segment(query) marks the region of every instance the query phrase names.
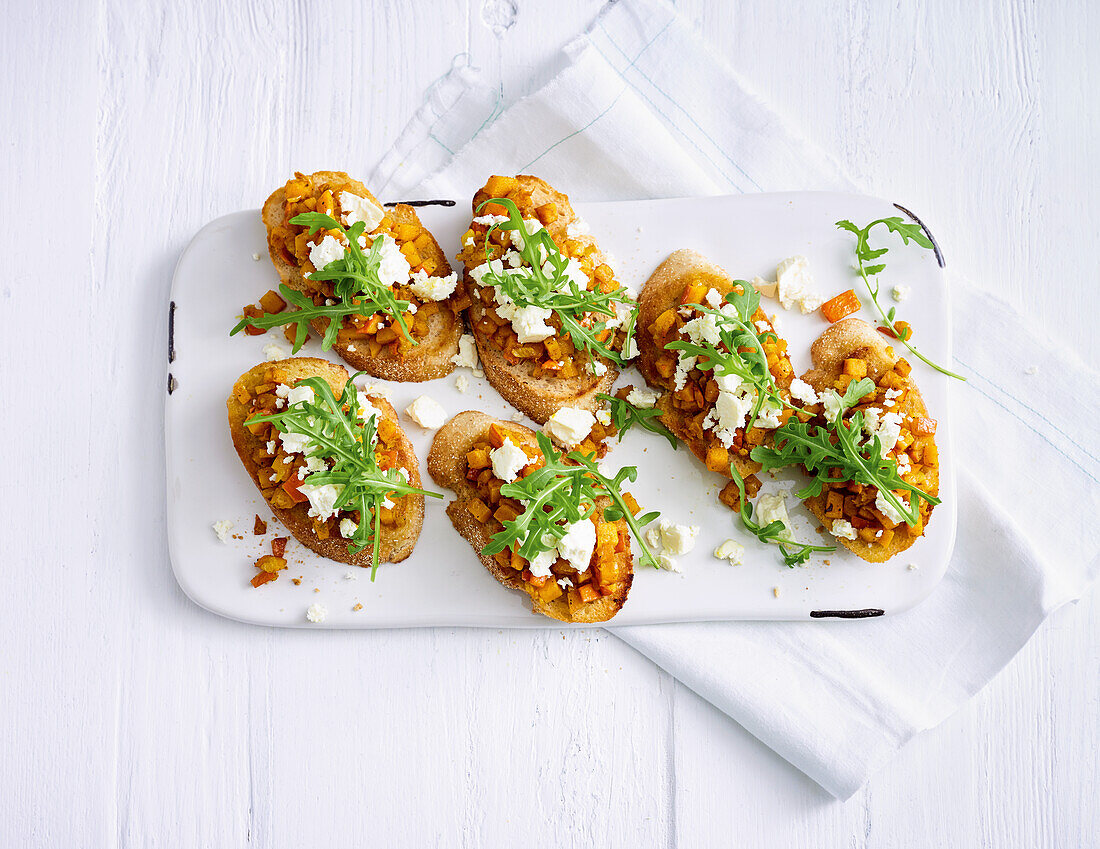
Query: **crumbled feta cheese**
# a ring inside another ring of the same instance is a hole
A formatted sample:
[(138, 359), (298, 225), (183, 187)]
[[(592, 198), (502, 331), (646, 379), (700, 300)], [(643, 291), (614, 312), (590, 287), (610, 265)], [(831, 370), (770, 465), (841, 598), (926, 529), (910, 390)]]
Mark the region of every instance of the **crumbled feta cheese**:
[(728, 560), (731, 565), (741, 565), (743, 562), (743, 557), (745, 550), (744, 545), (732, 539), (727, 539), (718, 546), (714, 552), (714, 556), (718, 559), (723, 560)]
[(335, 515), (334, 504), (343, 491), (343, 487), (335, 484), (312, 485), (307, 483), (300, 486), (299, 491), (309, 499), (310, 507), (307, 516), (323, 521)]
[(767, 332), (771, 332), (771, 327), (769, 323), (765, 320), (759, 320), (754, 322), (754, 326), (758, 334), (766, 333)]
[(233, 522), (226, 520), (220, 520), (212, 524), (212, 527), (219, 540), (224, 543), (226, 542), (230, 532), (234, 526)]
[(410, 280), (410, 266), (407, 259), (391, 236), (383, 234), (377, 237), (381, 242), (378, 276), (381, 283), (384, 287), (391, 287), (404, 284)]
[(510, 250), (504, 254), (503, 260), (512, 268), (517, 268), (523, 265), (524, 260), (522, 256), (518, 251)]
[(715, 315), (711, 314), (705, 314), (685, 323), (679, 332), (698, 345), (705, 342), (716, 346), (721, 340), (720, 334), (717, 327)]
[(309, 622), (314, 623), (322, 623), (327, 620), (328, 612), (327, 607), (320, 603), (315, 603), (310, 605), (306, 612), (306, 617)]
[(273, 440), (266, 442), (265, 447), (268, 454), (272, 455), (276, 453), (276, 442)]
[(890, 412), (883, 413), (879, 408), (872, 407), (865, 410), (864, 431), (870, 440), (877, 435), (880, 440), (880, 456), (885, 457), (896, 445), (900, 436), (903, 418), (900, 413)]
[(455, 387), (459, 392), (464, 394), (467, 392), (469, 385), (469, 379), (465, 374), (460, 374), (455, 379)]
[(840, 413), (841, 407), (841, 398), (835, 390), (829, 389), (821, 397), (824, 407), (824, 414), (827, 420), (831, 423), (835, 421)]
[(344, 580), (355, 580), (357, 576), (349, 570), (350, 571), (345, 572), (343, 576)]
[(586, 362), (586, 371), (595, 376), (603, 376), (607, 371), (607, 366), (602, 361), (593, 359)]
[(910, 563), (907, 567), (908, 572), (909, 571), (914, 571), (918, 569), (919, 568), (918, 564), (914, 563)]
[(346, 539), (352, 538), (358, 529), (358, 525), (350, 519), (345, 517), (340, 520), (339, 527), (339, 532), (342, 537)]
[[(875, 507), (885, 516), (896, 524), (902, 524), (905, 520), (901, 513), (886, 499), (881, 491), (876, 492)], [(908, 499), (904, 496), (896, 496), (907, 508), (909, 505)]]
[(721, 305), (723, 301), (721, 293), (716, 289), (710, 287), (705, 296), (705, 301), (708, 306), (714, 309), (718, 309)]
[(610, 410), (604, 408), (596, 410), (595, 417), (598, 422), (605, 427), (611, 426), (612, 416)]
[(291, 355), (287, 349), (275, 342), (270, 342), (264, 346), (262, 350), (266, 361), (273, 361), (285, 359)]
[(290, 408), (299, 403), (315, 403), (315, 394), (313, 388), (307, 385), (302, 385), (291, 387), (286, 387), (286, 392), (281, 392), (285, 388), (281, 385), (276, 387), (276, 394), (280, 397), (285, 397)]
[[(673, 523), (667, 520), (661, 519), (656, 529), (657, 533), (656, 537), (665, 554), (675, 557), (688, 553), (694, 549), (697, 536), (700, 530), (699, 526), (691, 526)], [(647, 535), (647, 541), (651, 538)]]
[(835, 537), (849, 540), (853, 540), (857, 539), (857, 533), (855, 528), (849, 521), (842, 519), (835, 519), (830, 529), (830, 533)]
[(626, 398), (627, 402), (638, 408), (647, 409), (653, 408), (661, 396), (661, 392), (644, 386), (633, 386)]
[(781, 306), (786, 310), (797, 304), (804, 315), (819, 308), (824, 301), (820, 296), (812, 292), (813, 280), (806, 258), (802, 256), (795, 256), (784, 260), (777, 266), (776, 279), (778, 295)]
[(903, 476), (912, 471), (912, 467), (908, 455), (903, 453), (896, 456), (898, 471), (899, 475)]
[(789, 388), (791, 397), (805, 405), (809, 406), (817, 403), (819, 399), (812, 386), (800, 378), (795, 377), (792, 381)]
[(595, 524), (588, 519), (583, 519), (577, 522), (566, 525), (566, 533), (558, 542), (558, 550), (560, 557), (566, 560), (573, 569), (582, 572), (588, 569), (594, 549), (596, 540)]
[(775, 298), (777, 291), (777, 282), (766, 281), (760, 277), (753, 277), (751, 283), (758, 293), (765, 297)]
[(737, 375), (721, 375), (716, 378), (719, 394), (714, 406), (704, 419), (703, 426), (712, 430), (723, 445), (728, 448), (732, 446), (738, 429), (744, 427), (748, 415), (753, 407), (755, 394), (751, 386), (745, 386)]
[(405, 414), (417, 424), (427, 429), (438, 429), (446, 420), (446, 412), (443, 407), (430, 397), (426, 395), (420, 395), (405, 410)]
[(283, 450), (288, 454), (304, 453), (312, 447), (313, 441), (308, 434), (280, 432), (279, 437)]
[(327, 470), (328, 466), (326, 460), (318, 456), (307, 456), (305, 459), (305, 463), (304, 468), (307, 474), (319, 471)]
[(1039, 368), (1035, 365), (1030, 365), (1025, 370), (1025, 374), (1030, 375), (1034, 375), (1039, 372)]
[(454, 291), (457, 285), (457, 273), (453, 272), (445, 277), (429, 276), (423, 269), (412, 273), (410, 288), (417, 297), (424, 301), (442, 301), (449, 297)]
[[(552, 576), (551, 568), (558, 558), (558, 550), (556, 546), (548, 550), (537, 553), (528, 563), (528, 568), (534, 578), (547, 578)], [(554, 539), (548, 535), (544, 537), (544, 542), (548, 544)]]
[(345, 251), (344, 245), (331, 235), (326, 235), (321, 242), (312, 246), (309, 255), (310, 261), (317, 270), (322, 270), (330, 263), (343, 258)]
[(912, 287), (904, 285), (895, 285), (892, 290), (892, 295), (895, 301), (900, 302), (906, 299), (909, 295)]
[(694, 356), (685, 357), (682, 351), (678, 353), (678, 359), (674, 375), (674, 385), (676, 391), (680, 391), (685, 387), (688, 373), (695, 367), (698, 358)]
[(516, 480), (520, 471), (532, 461), (523, 450), (515, 445), (509, 437), (505, 437), (501, 447), (493, 449), (489, 452), (494, 476), (508, 484)]
[(622, 354), (624, 360), (629, 361), (639, 357), (640, 351), (636, 342), (635, 335), (632, 333), (625, 343)]
[(761, 495), (756, 505), (754, 516), (762, 528), (775, 521), (780, 521), (790, 533), (792, 526), (785, 502), (785, 498), (788, 493), (785, 489)]
[(587, 437), (596, 421), (595, 417), (591, 412), (579, 408), (567, 407), (562, 407), (551, 416), (544, 426), (544, 431), (555, 441), (568, 448), (574, 447)]
[(573, 587), (573, 583), (571, 579), (567, 577), (561, 577), (556, 580), (558, 585), (564, 589), (568, 589)]
[(483, 225), (490, 227), (495, 224), (503, 223), (509, 220), (508, 216), (498, 215), (482, 215), (472, 219), (472, 223)]
[(344, 191), (339, 194), (338, 198), (343, 214), (343, 221), (348, 228), (360, 221), (365, 223), (365, 232), (371, 232), (380, 224), (385, 214), (383, 209), (369, 199)]
[(260, 261), (261, 257), (261, 255), (257, 252), (253, 252), (252, 257), (253, 261)]
[(513, 246), (518, 250), (522, 250), (526, 243), (525, 235), (533, 234), (543, 229), (542, 223), (536, 219), (523, 219), (524, 231), (522, 232), (518, 229), (510, 231), (510, 239)]
[(465, 367), (477, 370), (479, 362), (475, 339), (472, 334), (463, 334), (459, 341), (459, 353), (454, 355), (450, 358), (452, 363), (459, 367)]
[[(543, 341), (554, 334), (555, 329), (545, 322), (554, 314), (551, 309), (534, 306), (528, 306), (518, 307), (513, 304), (503, 304), (496, 307), (499, 316), (511, 322), (513, 329), (517, 335), (519, 343), (523, 344)], [(502, 294), (498, 288), (497, 295)]]
[(590, 226), (586, 220), (578, 216), (575, 220), (569, 223), (566, 228), (566, 233), (569, 238), (575, 238), (591, 234)]

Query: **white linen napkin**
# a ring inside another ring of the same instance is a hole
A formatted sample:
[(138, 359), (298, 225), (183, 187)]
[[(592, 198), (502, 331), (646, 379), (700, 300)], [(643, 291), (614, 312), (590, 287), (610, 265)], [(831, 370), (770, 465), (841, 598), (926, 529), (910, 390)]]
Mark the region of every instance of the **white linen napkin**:
[[(929, 599), (909, 612), (875, 620), (817, 623), (709, 623), (608, 629), (707, 699), (838, 798), (849, 798), (908, 738), (942, 721), (990, 680), (1017, 652), (1052, 609), (1081, 595), (1100, 569), (1096, 535), (1087, 531), (1100, 505), (1100, 460), (1093, 445), (1100, 402), (1097, 374), (1051, 340), (1040, 340), (1011, 308), (956, 276), (953, 280), (955, 366), (969, 381), (953, 388), (959, 463), (957, 544), (947, 575)], [(439, 84), (372, 177), (380, 195), (467, 198), (491, 173), (535, 173), (584, 200), (601, 200), (766, 191), (856, 188), (822, 152), (793, 133), (661, 0), (622, 0), (607, 7), (589, 30), (566, 49), (570, 64), (544, 88), (500, 113), (495, 94), (467, 67), (458, 67)], [(1022, 479), (1018, 459), (1026, 457), (1034, 475)]]

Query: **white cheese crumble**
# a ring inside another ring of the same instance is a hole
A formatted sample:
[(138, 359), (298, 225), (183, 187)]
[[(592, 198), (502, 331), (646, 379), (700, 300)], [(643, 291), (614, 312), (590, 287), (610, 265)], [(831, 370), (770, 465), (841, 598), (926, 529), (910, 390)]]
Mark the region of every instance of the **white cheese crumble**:
[(647, 533), (647, 541), (651, 540), (650, 533), (655, 530), (656, 532), (655, 538), (665, 554), (672, 556), (681, 556), (688, 553), (694, 549), (700, 526), (678, 524), (662, 519), (656, 528)]
[[(904, 518), (900, 512), (886, 499), (881, 491), (876, 492), (875, 507), (886, 517), (896, 524), (900, 524), (904, 523)], [(908, 499), (904, 496), (897, 496), (904, 505), (908, 506)]]
[(839, 414), (841, 409), (841, 399), (836, 391), (829, 389), (821, 397), (824, 407), (824, 414), (828, 422), (833, 423)]
[(595, 376), (603, 376), (607, 371), (607, 367), (601, 360), (589, 360), (586, 364), (586, 371)]
[(442, 301), (449, 297), (454, 291), (457, 285), (457, 273), (453, 272), (445, 277), (429, 276), (424, 270), (412, 273), (410, 288), (417, 297), (425, 301)]
[(331, 235), (327, 234), (320, 243), (313, 245), (310, 250), (309, 257), (310, 261), (317, 270), (321, 270), (331, 263), (344, 257), (345, 249), (343, 244)]
[(327, 607), (320, 603), (315, 603), (310, 605), (306, 612), (306, 617), (309, 622), (314, 623), (322, 623), (327, 620), (328, 612)]
[(265, 448), (268, 454), (276, 454), (276, 442), (273, 440), (266, 442)]
[(211, 525), (218, 538), (222, 543), (226, 543), (230, 532), (234, 526), (233, 522), (226, 520), (220, 520)]
[(446, 412), (440, 404), (427, 395), (420, 395), (405, 410), (405, 414), (413, 421), (422, 427), (431, 430), (440, 428), (446, 420)]
[(780, 262), (776, 270), (776, 279), (778, 298), (783, 309), (789, 309), (797, 304), (804, 315), (817, 309), (824, 303), (824, 299), (812, 291), (814, 281), (809, 269), (808, 262), (804, 256), (793, 256)]
[(574, 447), (587, 437), (596, 421), (595, 416), (589, 411), (572, 407), (562, 407), (551, 416), (544, 426), (544, 431), (555, 441), (568, 448)]
[(275, 342), (271, 342), (263, 346), (262, 350), (266, 361), (274, 361), (288, 358), (291, 354), (287, 349)]
[(892, 290), (892, 295), (895, 301), (900, 302), (906, 299), (909, 295), (912, 287), (904, 285), (895, 285)]
[(261, 257), (261, 255), (257, 252), (253, 252), (252, 257), (253, 261), (260, 261)]
[(576, 238), (588, 235), (591, 233), (590, 227), (587, 221), (583, 218), (578, 216), (575, 220), (569, 223), (566, 228), (566, 233), (569, 238)]
[(785, 498), (788, 494), (788, 490), (780, 490), (776, 492), (761, 495), (756, 505), (754, 516), (762, 528), (775, 521), (780, 521), (789, 533), (792, 529), (791, 521), (785, 503)]
[(405, 284), (410, 279), (410, 265), (392, 237), (383, 233), (377, 237), (381, 242), (378, 276), (381, 284), (386, 287)]
[(349, 518), (341, 518), (339, 525), (339, 534), (346, 539), (352, 538), (357, 531), (358, 525)]
[(661, 396), (660, 392), (644, 386), (634, 386), (626, 397), (627, 402), (638, 408), (647, 409), (653, 408)]
[(501, 447), (493, 449), (489, 452), (492, 465), (493, 474), (498, 478), (506, 483), (510, 483), (516, 480), (520, 471), (531, 462), (531, 461), (523, 450), (515, 445), (509, 437), (505, 437)]
[(459, 352), (451, 357), (450, 361), (459, 367), (465, 367), (477, 370), (479, 362), (475, 339), (472, 334), (464, 334), (460, 337), (459, 344)]
[(560, 557), (566, 560), (570, 566), (579, 572), (583, 572), (589, 567), (596, 540), (595, 524), (588, 519), (583, 519), (578, 522), (566, 525), (566, 533), (558, 542), (557, 546)]
[[(520, 344), (543, 341), (554, 334), (554, 328), (545, 322), (554, 314), (551, 309), (534, 306), (526, 306), (520, 307), (510, 303), (497, 305), (496, 311), (503, 318), (510, 321)], [(497, 289), (498, 302), (502, 293)]]
[(745, 550), (745, 546), (733, 539), (727, 539), (718, 546), (714, 551), (714, 555), (717, 559), (724, 560), (728, 560), (731, 565), (741, 565), (743, 562), (743, 557)]
[(713, 288), (710, 288), (705, 295), (705, 301), (708, 306), (714, 309), (719, 309), (723, 301), (721, 293), (717, 290)]
[(383, 209), (369, 199), (344, 191), (338, 197), (343, 214), (343, 222), (349, 227), (360, 221), (365, 223), (365, 232), (371, 232), (380, 224), (385, 214)]
[(604, 408), (596, 410), (595, 417), (598, 422), (605, 427), (611, 426), (612, 416), (610, 410)]
[(1039, 367), (1035, 365), (1030, 365), (1025, 370), (1025, 374), (1029, 375), (1029, 376), (1037, 374), (1039, 371)]
[(857, 532), (853, 525), (848, 521), (843, 519), (835, 519), (832, 523), (830, 530), (831, 534), (836, 537), (853, 541), (857, 539)]
[(809, 406), (817, 403), (819, 399), (817, 394), (811, 385), (800, 378), (795, 377), (790, 384), (789, 390), (791, 397), (805, 405)]
[(674, 376), (674, 384), (676, 391), (682, 390), (686, 385), (688, 373), (695, 367), (698, 358), (694, 356), (685, 357), (682, 351), (678, 353), (678, 358)]
[(312, 485), (307, 483), (299, 486), (299, 491), (309, 499), (310, 507), (307, 516), (323, 521), (335, 515), (334, 505), (343, 490), (342, 486), (334, 484)]
[(465, 394), (469, 387), (469, 379), (465, 374), (460, 374), (455, 379), (455, 388), (461, 393)]

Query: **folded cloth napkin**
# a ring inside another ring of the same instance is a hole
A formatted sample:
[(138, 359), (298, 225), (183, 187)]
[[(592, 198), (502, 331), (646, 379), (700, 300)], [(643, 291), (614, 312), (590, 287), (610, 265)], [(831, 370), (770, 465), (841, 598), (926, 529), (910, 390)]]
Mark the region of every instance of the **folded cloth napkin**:
[[(1083, 593), (1100, 568), (1096, 536), (1088, 530), (1100, 504), (1100, 462), (1092, 439), (1099, 405), (1097, 373), (1050, 339), (1039, 339), (1014, 310), (955, 275), (953, 289), (955, 365), (968, 381), (953, 387), (956, 450), (959, 460), (957, 545), (946, 577), (928, 600), (905, 614), (856, 622), (708, 623), (608, 629), (726, 713), (838, 798), (848, 798), (908, 739), (948, 717), (1009, 661), (1053, 609)], [(544, 88), (502, 111), (493, 88), (478, 86), (476, 73), (460, 66), (437, 85), (373, 178), (383, 196), (467, 197), (492, 173), (536, 173), (582, 199), (600, 200), (762, 191), (858, 188), (820, 151), (797, 136), (661, 0), (622, 0), (607, 6), (590, 29), (567, 48), (568, 66)]]

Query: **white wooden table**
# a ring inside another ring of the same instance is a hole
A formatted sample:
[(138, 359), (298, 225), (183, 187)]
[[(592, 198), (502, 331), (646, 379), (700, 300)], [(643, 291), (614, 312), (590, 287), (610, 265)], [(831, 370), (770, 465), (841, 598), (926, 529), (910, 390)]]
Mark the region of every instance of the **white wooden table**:
[[(515, 22), (496, 33), (483, 22), (481, 0), (282, 4), (266, 0), (220, 3), (8, 3), (0, 43), (6, 74), (0, 105), (5, 134), (0, 169), (8, 216), (1, 238), (9, 262), (0, 290), (6, 346), (0, 376), (0, 434), (9, 478), (0, 491), (5, 527), (5, 621), (0, 663), (0, 846), (561, 846), (565, 845), (1086, 846), (1099, 839), (1100, 607), (1096, 595), (1058, 613), (993, 684), (943, 726), (917, 739), (848, 803), (837, 803), (736, 725), (613, 638), (595, 633), (434, 630), (374, 633), (290, 632), (243, 626), (208, 615), (186, 600), (172, 578), (165, 547), (161, 410), (167, 293), (174, 262), (193, 232), (214, 216), (255, 205), (294, 169), (340, 168), (366, 175), (455, 55), (467, 52), (513, 99), (550, 78), (562, 45), (594, 18), (600, 0), (489, 0), (493, 22)], [(1097, 12), (1081, 3), (871, 3), (684, 3), (680, 6), (763, 95), (879, 194), (905, 200), (931, 223), (952, 265), (995, 288), (1094, 363), (1098, 352), (1093, 315), (1063, 307), (1098, 282), (1100, 219)]]

